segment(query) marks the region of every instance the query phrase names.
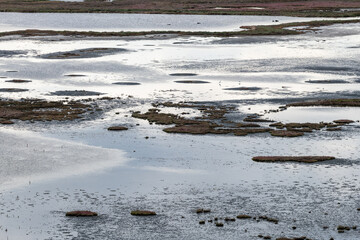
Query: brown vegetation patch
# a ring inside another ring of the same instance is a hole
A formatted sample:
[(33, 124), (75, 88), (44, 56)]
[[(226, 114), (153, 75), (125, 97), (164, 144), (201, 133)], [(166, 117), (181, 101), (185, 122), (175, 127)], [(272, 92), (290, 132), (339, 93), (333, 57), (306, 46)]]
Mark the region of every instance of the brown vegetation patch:
[(340, 84), (349, 83), (348, 81), (344, 80), (309, 80), (304, 82), (307, 82), (305, 83), (321, 84)]
[(255, 156), (257, 157), (253, 157), (252, 160), (258, 162), (296, 162), (309, 163), (313, 163), (322, 161), (333, 160), (335, 159), (335, 157), (329, 156)]
[(272, 223), (278, 224), (279, 220), (274, 218), (272, 218), (265, 216), (259, 216), (259, 219), (265, 220), (269, 222), (274, 222)]
[(266, 119), (256, 118), (250, 117), (248, 117), (242, 120), (245, 122), (275, 122), (272, 120)]
[(10, 125), (15, 123), (14, 122), (9, 120), (0, 120), (0, 124), (6, 125)]
[(345, 119), (341, 119), (339, 120), (335, 120), (332, 122), (339, 124), (347, 124), (354, 123), (354, 121), (352, 120)]
[(19, 83), (28, 83), (33, 81), (30, 80), (26, 80), (18, 79), (14, 79), (12, 80), (8, 80), (5, 82)]
[(240, 91), (257, 91), (262, 89), (258, 87), (236, 87), (234, 88), (224, 88), (224, 90)]
[(296, 137), (303, 136), (304, 134), (303, 132), (295, 131), (279, 130), (274, 130), (270, 132), (272, 136), (281, 137)]
[(174, 82), (176, 82), (176, 83), (191, 84), (204, 84), (209, 83), (211, 82), (199, 80), (179, 80)]
[(252, 123), (237, 123), (236, 126), (240, 128), (255, 128), (260, 127), (260, 125)]
[(200, 208), (196, 210), (197, 215), (198, 214), (203, 213), (210, 213), (211, 211), (211, 209), (206, 209)]
[(241, 214), (236, 217), (239, 219), (251, 219), (252, 217), (248, 215)]
[(172, 76), (196, 76), (199, 74), (191, 73), (172, 73), (168, 75)]
[(219, 133), (221, 132), (216, 132), (216, 130), (214, 130), (214, 126), (211, 125), (213, 124), (206, 122), (201, 122), (203, 123), (188, 125), (179, 125), (174, 127), (168, 128), (162, 130), (168, 133), (178, 133), (197, 134), (202, 134), (215, 133)]
[(331, 128), (326, 128), (326, 131), (340, 131), (343, 129), (340, 127), (335, 127)]
[(121, 131), (128, 130), (128, 128), (123, 126), (114, 126), (110, 127), (106, 130), (113, 131)]
[(95, 212), (89, 211), (70, 211), (72, 212), (68, 212), (67, 211), (66, 216), (73, 217), (92, 217), (97, 216), (99, 215)]
[(255, 129), (249, 128), (245, 128), (243, 129), (233, 129), (234, 135), (237, 136), (245, 136), (249, 134), (262, 133), (269, 132), (272, 130), (269, 128), (253, 128)]
[(141, 85), (141, 83), (135, 82), (115, 82), (111, 84), (120, 85), (130, 86), (137, 85)]
[(24, 92), (28, 91), (28, 89), (12, 88), (0, 88), (0, 92), (6, 92), (13, 93), (20, 92)]
[(4, 120), (18, 119), (23, 121), (27, 120), (44, 121), (49, 121), (56, 120), (60, 121), (79, 119), (83, 113), (85, 113), (89, 106), (79, 102), (73, 101), (65, 103), (61, 101), (46, 101), (34, 99), (27, 99), (18, 101), (14, 100), (0, 100), (0, 117)]
[(63, 76), (70, 77), (84, 77), (87, 75), (79, 74), (68, 74)]
[(136, 211), (131, 211), (131, 215), (136, 216), (152, 216), (157, 215), (154, 211), (140, 210), (134, 210)]

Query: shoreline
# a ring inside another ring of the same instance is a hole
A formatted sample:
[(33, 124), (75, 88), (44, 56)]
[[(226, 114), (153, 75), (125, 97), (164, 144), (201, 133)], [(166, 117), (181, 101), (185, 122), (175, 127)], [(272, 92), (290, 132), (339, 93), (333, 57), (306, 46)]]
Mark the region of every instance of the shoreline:
[[(303, 34), (309, 31), (317, 32), (316, 28), (338, 24), (343, 24), (360, 23), (360, 19), (356, 19), (354, 20), (325, 20), (321, 21), (299, 22), (287, 23), (275, 25), (265, 25), (243, 26), (239, 27), (247, 30), (239, 31), (227, 31), (223, 32), (201, 31), (131, 31), (109, 32), (83, 31), (71, 31), (67, 30), (63, 31), (51, 30), (43, 30), (33, 29), (14, 31), (0, 32), (0, 37), (19, 35), (23, 37), (44, 36), (55, 36), (59, 35), (64, 36), (77, 36), (100, 37), (128, 37), (154, 35), (167, 35), (188, 36), (211, 37), (227, 37), (250, 36), (268, 36), (291, 35)], [(293, 29), (287, 29), (285, 28), (295, 28)], [(297, 28), (302, 27), (304, 28)]]

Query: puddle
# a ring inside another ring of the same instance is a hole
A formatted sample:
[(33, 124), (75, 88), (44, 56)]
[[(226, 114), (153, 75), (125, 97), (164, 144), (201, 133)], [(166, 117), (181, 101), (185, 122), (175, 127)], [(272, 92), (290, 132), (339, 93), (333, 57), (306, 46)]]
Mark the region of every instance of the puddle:
[(62, 91), (58, 91), (50, 93), (51, 95), (56, 96), (97, 96), (105, 94), (103, 93), (93, 91), (77, 90), (72, 90), (74, 91), (68, 90), (64, 90)]
[(239, 91), (258, 91), (262, 89), (258, 87), (236, 87), (234, 88), (224, 88), (224, 90)]
[(344, 80), (309, 80), (304, 82), (307, 82), (305, 83), (321, 84), (340, 84), (349, 83), (348, 81)]
[(191, 73), (172, 73), (168, 75), (172, 76), (196, 76), (199, 74)]
[(29, 91), (29, 89), (13, 88), (0, 88), (0, 92), (7, 92), (11, 93), (20, 92), (24, 92)]
[(129, 85), (127, 86), (136, 85), (141, 85), (141, 83), (135, 82), (115, 82), (111, 84), (120, 85)]
[(202, 84), (211, 83), (207, 81), (197, 80), (180, 80), (176, 81), (173, 81), (177, 83), (190, 84)]
[(70, 77), (84, 77), (87, 75), (79, 74), (68, 74), (63, 76)]
[(4, 82), (18, 83), (28, 83), (33, 81), (29, 80), (26, 80), (18, 79), (14, 79), (12, 80), (8, 80)]

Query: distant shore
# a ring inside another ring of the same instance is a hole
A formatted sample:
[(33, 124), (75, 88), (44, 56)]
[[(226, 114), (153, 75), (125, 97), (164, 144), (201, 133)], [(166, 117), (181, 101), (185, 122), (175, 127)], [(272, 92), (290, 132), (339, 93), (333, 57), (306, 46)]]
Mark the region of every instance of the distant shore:
[(238, 1), (232, 0), (206, 2), (198, 1), (191, 1), (187, 2), (166, 0), (160, 0), (155, 2), (135, 0), (133, 1), (120, 1), (116, 0), (109, 2), (94, 0), (86, 0), (83, 2), (43, 1), (15, 0), (0, 0), (0, 11), (5, 12), (56, 12), (79, 13), (136, 13), (159, 14), (200, 14), (223, 15), (260, 15), (312, 17), (353, 17), (360, 16), (360, 2), (351, 0), (333, 1), (317, 0), (319, 1), (288, 1), (284, 0), (275, 2), (266, 0), (261, 1), (247, 0)]

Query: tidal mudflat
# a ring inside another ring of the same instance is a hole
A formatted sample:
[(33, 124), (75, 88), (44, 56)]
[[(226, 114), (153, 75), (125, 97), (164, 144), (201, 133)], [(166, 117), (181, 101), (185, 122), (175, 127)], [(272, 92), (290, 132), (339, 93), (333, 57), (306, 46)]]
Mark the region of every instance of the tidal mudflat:
[(0, 106), (0, 157), (1, 165), (0, 190), (0, 238), (10, 239), (282, 239), (358, 239), (360, 235), (360, 199), (359, 195), (360, 161), (358, 150), (360, 143), (360, 67), (360, 23), (320, 26), (315, 32), (306, 30), (303, 34), (227, 37), (183, 36), (175, 34), (154, 34), (138, 36), (25, 36), (13, 35), (0, 38)]

